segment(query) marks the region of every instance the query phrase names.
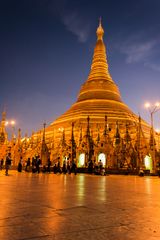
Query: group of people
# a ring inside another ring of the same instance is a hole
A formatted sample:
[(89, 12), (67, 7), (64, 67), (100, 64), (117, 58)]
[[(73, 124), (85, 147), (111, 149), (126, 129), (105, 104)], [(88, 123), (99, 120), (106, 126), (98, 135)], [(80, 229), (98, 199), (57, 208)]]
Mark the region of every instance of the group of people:
[[(69, 174), (74, 173), (76, 176), (77, 172), (77, 168), (75, 160), (72, 161), (68, 160), (64, 160), (63, 162), (63, 166), (61, 167), (59, 158), (57, 161), (57, 163), (52, 164), (52, 163), (49, 157), (48, 160), (46, 164), (42, 166), (42, 162), (40, 158), (40, 156), (36, 156), (31, 159), (32, 158), (29, 158), (24, 162), (21, 156), (20, 159), (18, 163), (17, 170), (18, 172), (22, 172), (24, 169), (26, 172), (39, 173), (41, 172), (46, 173), (50, 173), (52, 172), (56, 174), (57, 173)], [(5, 169), (5, 174), (8, 175), (8, 172), (11, 166), (12, 161), (11, 157), (11, 153), (8, 153), (8, 154), (5, 160), (5, 164), (3, 159), (0, 160), (0, 170)]]
[(41, 173), (39, 172), (46, 173), (50, 173), (52, 172), (56, 174), (56, 173), (60, 173), (67, 174), (65, 173), (71, 174), (72, 172), (75, 174), (77, 174), (77, 169), (76, 162), (73, 160), (72, 162), (68, 160), (64, 160), (63, 162), (63, 166), (61, 167), (59, 159), (58, 160), (53, 166), (49, 157), (48, 160), (46, 164), (42, 166), (42, 164), (41, 160), (39, 156), (35, 156), (37, 157), (32, 158), (32, 161), (29, 157), (27, 160), (25, 163), (26, 164), (23, 164), (23, 161), (21, 157), (20, 160), (18, 164), (18, 169), (17, 167), (18, 172), (22, 172), (23, 166), (23, 165), (25, 165), (24, 168), (25, 171), (28, 172), (32, 171), (32, 173)]
[(60, 165), (60, 161), (58, 160), (59, 161), (52, 166), (51, 167), (51, 162), (52, 161), (48, 160), (48, 164), (45, 166), (43, 166), (42, 171), (42, 172), (46, 173), (44, 172), (50, 172), (48, 173), (53, 172), (55, 174), (60, 173), (61, 175), (61, 173), (65, 174), (69, 173), (68, 174), (74, 173), (76, 176), (77, 172), (77, 168), (76, 164), (74, 160), (71, 163), (68, 159), (67, 161), (65, 160), (64, 159), (63, 164), (62, 168)]
[[(69, 174), (74, 173), (76, 176), (77, 172), (77, 167), (76, 162), (75, 160), (69, 161), (71, 160), (64, 160), (63, 162), (63, 166), (61, 167), (59, 158), (57, 161), (58, 162), (53, 165), (49, 157), (48, 160), (46, 164), (42, 166), (42, 162), (39, 155), (35, 157), (31, 158), (33, 159), (28, 158), (24, 164), (23, 160), (21, 156), (17, 167), (18, 172), (22, 172), (23, 168), (26, 172), (28, 172), (32, 171), (32, 173), (41, 173), (39, 172), (48, 173), (46, 172), (50, 173), (52, 172), (56, 174), (58, 173)], [(105, 170), (103, 166), (103, 164), (101, 160), (99, 160), (98, 164), (94, 161), (90, 160), (88, 164), (88, 173), (93, 173), (99, 175), (105, 175)], [(1, 171), (5, 166), (5, 174), (8, 175), (8, 172), (12, 162), (11, 155), (9, 152), (6, 158), (5, 165), (3, 159), (1, 159), (0, 163), (0, 167)]]
[(105, 175), (106, 174), (105, 169), (103, 166), (103, 164), (101, 160), (101, 158), (98, 162), (98, 165), (95, 160), (94, 163), (91, 159), (89, 162), (88, 165), (88, 173), (92, 173), (91, 174), (93, 173), (97, 175)]
[(32, 158), (32, 161), (29, 157), (25, 163), (24, 164), (22, 157), (20, 158), (17, 169), (19, 171), (17, 172), (22, 172), (24, 166), (24, 170), (27, 172), (29, 172), (32, 168), (32, 172), (34, 173), (36, 172), (40, 173), (41, 161), (39, 154), (38, 156)]

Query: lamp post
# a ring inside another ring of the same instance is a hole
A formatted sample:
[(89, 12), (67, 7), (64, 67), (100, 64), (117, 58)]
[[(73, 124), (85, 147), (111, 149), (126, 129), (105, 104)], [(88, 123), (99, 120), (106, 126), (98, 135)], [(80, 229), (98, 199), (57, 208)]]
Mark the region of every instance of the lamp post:
[(149, 111), (150, 115), (151, 123), (150, 144), (150, 148), (152, 152), (153, 170), (154, 171), (156, 167), (155, 159), (156, 161), (155, 156), (155, 147), (154, 132), (154, 124), (153, 117), (156, 112), (160, 110), (160, 103), (158, 102), (153, 105), (149, 104), (151, 103), (146, 103), (145, 106)]

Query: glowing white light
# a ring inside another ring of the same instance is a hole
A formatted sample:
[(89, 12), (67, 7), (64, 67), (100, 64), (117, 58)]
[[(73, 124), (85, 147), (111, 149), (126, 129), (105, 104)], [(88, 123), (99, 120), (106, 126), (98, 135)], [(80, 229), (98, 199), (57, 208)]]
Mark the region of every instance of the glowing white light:
[(148, 103), (145, 103), (145, 107), (148, 108), (151, 106), (150, 103), (146, 102)]
[(101, 161), (104, 167), (106, 164), (106, 157), (104, 153), (100, 153), (98, 156), (98, 163), (101, 159)]
[(11, 125), (15, 125), (15, 121), (13, 120), (9, 123), (11, 123)]
[(159, 107), (160, 105), (159, 101), (158, 103), (157, 101), (155, 104), (156, 107)]
[(82, 152), (79, 156), (78, 167), (84, 167), (85, 165), (85, 154), (83, 153)]
[(146, 169), (151, 170), (152, 170), (152, 158), (151, 157), (147, 155), (144, 159), (144, 164)]

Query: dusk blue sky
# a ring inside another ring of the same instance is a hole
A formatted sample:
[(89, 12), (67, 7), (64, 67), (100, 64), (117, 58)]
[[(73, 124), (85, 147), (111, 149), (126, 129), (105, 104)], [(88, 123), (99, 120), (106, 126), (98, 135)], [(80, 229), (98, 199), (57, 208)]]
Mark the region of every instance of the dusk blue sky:
[[(16, 129), (21, 128), (23, 133), (31, 134), (32, 130), (36, 131), (42, 127), (44, 122), (49, 124), (68, 109), (75, 102), (81, 86), (87, 78), (89, 73), (92, 59), (93, 51), (96, 41), (96, 30), (98, 25), (99, 17), (102, 16), (102, 24), (105, 32), (104, 39), (107, 50), (107, 54), (110, 74), (120, 90), (123, 101), (137, 114), (140, 113), (142, 118), (149, 122), (150, 120), (150, 114), (143, 106), (146, 101), (153, 103), (160, 101), (160, 0), (115, 0), (93, 1), (81, 0), (82, 1), (71, 0), (0, 0), (0, 76), (1, 82), (0, 89), (0, 107), (1, 113), (5, 105), (7, 113), (7, 119), (15, 119), (16, 123)], [(160, 127), (160, 111), (154, 115), (155, 125), (156, 128)]]

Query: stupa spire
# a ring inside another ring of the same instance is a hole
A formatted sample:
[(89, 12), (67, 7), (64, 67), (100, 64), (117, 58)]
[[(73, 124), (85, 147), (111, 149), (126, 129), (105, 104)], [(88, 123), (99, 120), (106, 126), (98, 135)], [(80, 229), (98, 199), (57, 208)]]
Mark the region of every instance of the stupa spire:
[(101, 17), (100, 16), (99, 21), (99, 25), (96, 32), (97, 34), (97, 40), (102, 40), (103, 41), (104, 30), (103, 29), (101, 21), (102, 22)]
[(80, 101), (90, 99), (104, 99), (115, 100), (121, 102), (121, 98), (119, 90), (117, 86), (114, 81), (113, 81), (108, 69), (107, 57), (106, 52), (106, 48), (104, 43), (103, 40), (104, 31), (102, 25), (101, 18), (100, 18), (98, 27), (96, 32), (97, 36), (97, 40), (95, 46), (92, 60), (91, 69), (87, 80), (82, 86), (78, 97), (78, 101)]
[(99, 24), (99, 25), (96, 32), (97, 36), (97, 40), (96, 45), (94, 49), (94, 52), (92, 61), (91, 70), (88, 78), (88, 82), (90, 80), (98, 79), (96, 78), (103, 80), (108, 80), (113, 81), (109, 73), (108, 68), (107, 58), (106, 54), (106, 50), (105, 46), (103, 42), (103, 38), (104, 32), (102, 25), (101, 19), (100, 17)]
[(18, 145), (20, 145), (21, 141), (21, 129), (19, 127), (18, 132), (18, 138), (17, 136)]

